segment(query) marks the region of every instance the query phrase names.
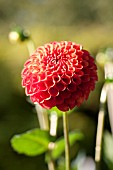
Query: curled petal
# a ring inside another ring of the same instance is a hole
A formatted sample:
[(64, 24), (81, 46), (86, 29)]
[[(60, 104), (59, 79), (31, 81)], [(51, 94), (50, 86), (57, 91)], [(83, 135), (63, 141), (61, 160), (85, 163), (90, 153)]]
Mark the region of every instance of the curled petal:
[(84, 75), (84, 72), (78, 69), (77, 71), (76, 69), (76, 75), (80, 77)]
[(47, 87), (48, 88), (53, 87), (55, 84), (54, 80), (51, 78), (50, 80), (50, 78), (46, 80), (45, 83)]
[(75, 84), (77, 85), (81, 84), (81, 78), (76, 74), (75, 74), (72, 79)]
[(48, 91), (40, 91), (39, 93), (42, 99), (49, 99), (51, 96)]
[(66, 89), (66, 85), (62, 80), (57, 83), (56, 84), (56, 88), (60, 91), (62, 91)]
[(22, 72), (22, 77), (25, 77), (28, 73), (28, 68), (24, 68)]
[(37, 76), (33, 76), (32, 78), (32, 82), (33, 84), (37, 84), (39, 80)]
[(45, 73), (41, 73), (40, 76), (40, 80), (45, 81), (46, 77)]
[(63, 103), (64, 101), (64, 99), (62, 95), (60, 93), (57, 97), (56, 95), (56, 105), (59, 105)]
[(69, 76), (68, 75), (64, 75), (61, 77), (64, 83), (69, 84), (70, 84), (71, 80)]
[(63, 99), (68, 98), (72, 95), (71, 94), (69, 90), (68, 89), (64, 89), (66, 90), (60, 92), (60, 96), (61, 95)]
[(57, 88), (55, 87), (51, 87), (49, 90), (50, 95), (56, 97), (54, 96), (58, 96), (59, 92)]
[(61, 79), (62, 78), (58, 75), (54, 75), (53, 78), (56, 83), (60, 81)]
[(22, 81), (22, 85), (25, 86), (31, 83), (31, 75), (28, 74), (27, 76), (23, 77)]
[(68, 90), (72, 92), (76, 91), (77, 87), (75, 82), (73, 82), (69, 84), (67, 88), (68, 88)]
[(35, 95), (30, 96), (30, 98), (33, 103), (37, 103), (38, 101), (38, 103), (43, 100), (41, 97), (40, 93), (38, 92), (39, 93), (35, 93)]
[(81, 78), (82, 82), (86, 82), (90, 81), (90, 76), (88, 75), (83, 75)]
[(39, 88), (39, 90), (44, 91), (48, 90), (47, 89), (46, 85), (44, 81), (41, 81), (37, 83), (37, 85)]
[(40, 104), (45, 108), (46, 108), (50, 109), (56, 105), (56, 99), (53, 97), (52, 96), (49, 100), (45, 100)]
[(69, 106), (65, 103), (59, 105), (57, 105), (57, 108), (62, 111), (64, 112), (69, 110)]
[(83, 59), (82, 64), (84, 68), (89, 66), (89, 62), (85, 60), (84, 61)]
[(27, 96), (32, 94), (31, 85), (30, 84), (26, 85), (26, 87), (25, 92)]

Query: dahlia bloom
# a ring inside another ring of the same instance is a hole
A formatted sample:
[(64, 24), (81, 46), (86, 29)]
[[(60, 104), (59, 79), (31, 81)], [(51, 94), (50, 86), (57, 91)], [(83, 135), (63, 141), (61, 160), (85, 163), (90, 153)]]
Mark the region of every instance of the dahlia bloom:
[(31, 101), (34, 103), (38, 103), (44, 108), (49, 109), (55, 106), (60, 110), (63, 111), (69, 111), (67, 110), (72, 109), (76, 106), (80, 106), (81, 105), (83, 101), (87, 99), (90, 93), (90, 91), (94, 90), (95, 86), (95, 82), (96, 82), (98, 78), (97, 75), (97, 68), (92, 57), (89, 53), (89, 52), (83, 49), (82, 46), (73, 42), (61, 41), (63, 42), (56, 42), (48, 43), (43, 46), (38, 47), (36, 51), (30, 57), (25, 63), (24, 68), (22, 72), (22, 86), (25, 87), (25, 91), (26, 95), (30, 96)]

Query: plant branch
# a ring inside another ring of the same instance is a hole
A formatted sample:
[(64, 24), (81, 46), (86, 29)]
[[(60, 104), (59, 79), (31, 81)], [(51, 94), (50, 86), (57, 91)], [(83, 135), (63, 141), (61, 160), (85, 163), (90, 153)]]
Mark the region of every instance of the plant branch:
[(105, 112), (105, 107), (107, 92), (107, 84), (105, 83), (102, 89), (100, 97), (100, 108), (98, 116), (97, 132), (96, 137), (96, 141), (95, 154), (96, 170), (100, 170), (101, 154), (102, 143), (103, 131), (104, 126)]
[(70, 170), (70, 153), (69, 140), (68, 127), (68, 123), (67, 112), (64, 112), (63, 115), (63, 128), (64, 132), (65, 146), (65, 160), (66, 170)]
[(48, 162), (48, 169), (51, 170), (55, 170), (55, 168), (54, 161), (52, 160)]

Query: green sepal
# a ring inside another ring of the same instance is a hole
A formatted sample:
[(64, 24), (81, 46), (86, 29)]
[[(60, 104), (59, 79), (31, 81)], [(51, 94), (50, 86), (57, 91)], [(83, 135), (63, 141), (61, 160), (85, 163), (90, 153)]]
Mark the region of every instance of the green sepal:
[[(53, 107), (47, 111), (49, 112), (47, 113), (52, 114), (53, 112), (57, 112), (56, 113), (58, 116), (59, 117), (63, 116), (63, 111), (59, 110), (57, 107)], [(69, 114), (73, 112), (73, 110), (75, 110), (75, 108), (71, 110), (70, 109), (67, 113)]]

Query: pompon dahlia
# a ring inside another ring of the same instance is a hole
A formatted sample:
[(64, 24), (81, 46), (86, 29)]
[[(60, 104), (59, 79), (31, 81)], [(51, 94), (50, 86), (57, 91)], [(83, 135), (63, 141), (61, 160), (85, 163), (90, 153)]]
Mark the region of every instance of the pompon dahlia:
[(30, 57), (26, 62), (24, 66), (24, 68), (22, 72), (22, 86), (26, 88), (25, 89), (26, 95), (30, 96), (31, 101), (34, 103), (38, 103), (43, 107), (47, 109), (49, 109), (55, 106), (60, 110), (63, 111), (69, 111), (67, 110), (72, 109), (76, 106), (80, 106), (81, 103), (88, 98), (90, 91), (94, 90), (95, 86), (95, 82), (96, 82), (98, 78), (97, 75), (97, 68), (94, 62), (94, 60), (91, 56), (88, 51), (84, 50), (83, 50), (82, 46), (73, 42), (61, 41), (63, 42), (56, 42), (48, 43), (43, 46), (38, 47), (36, 51)]

